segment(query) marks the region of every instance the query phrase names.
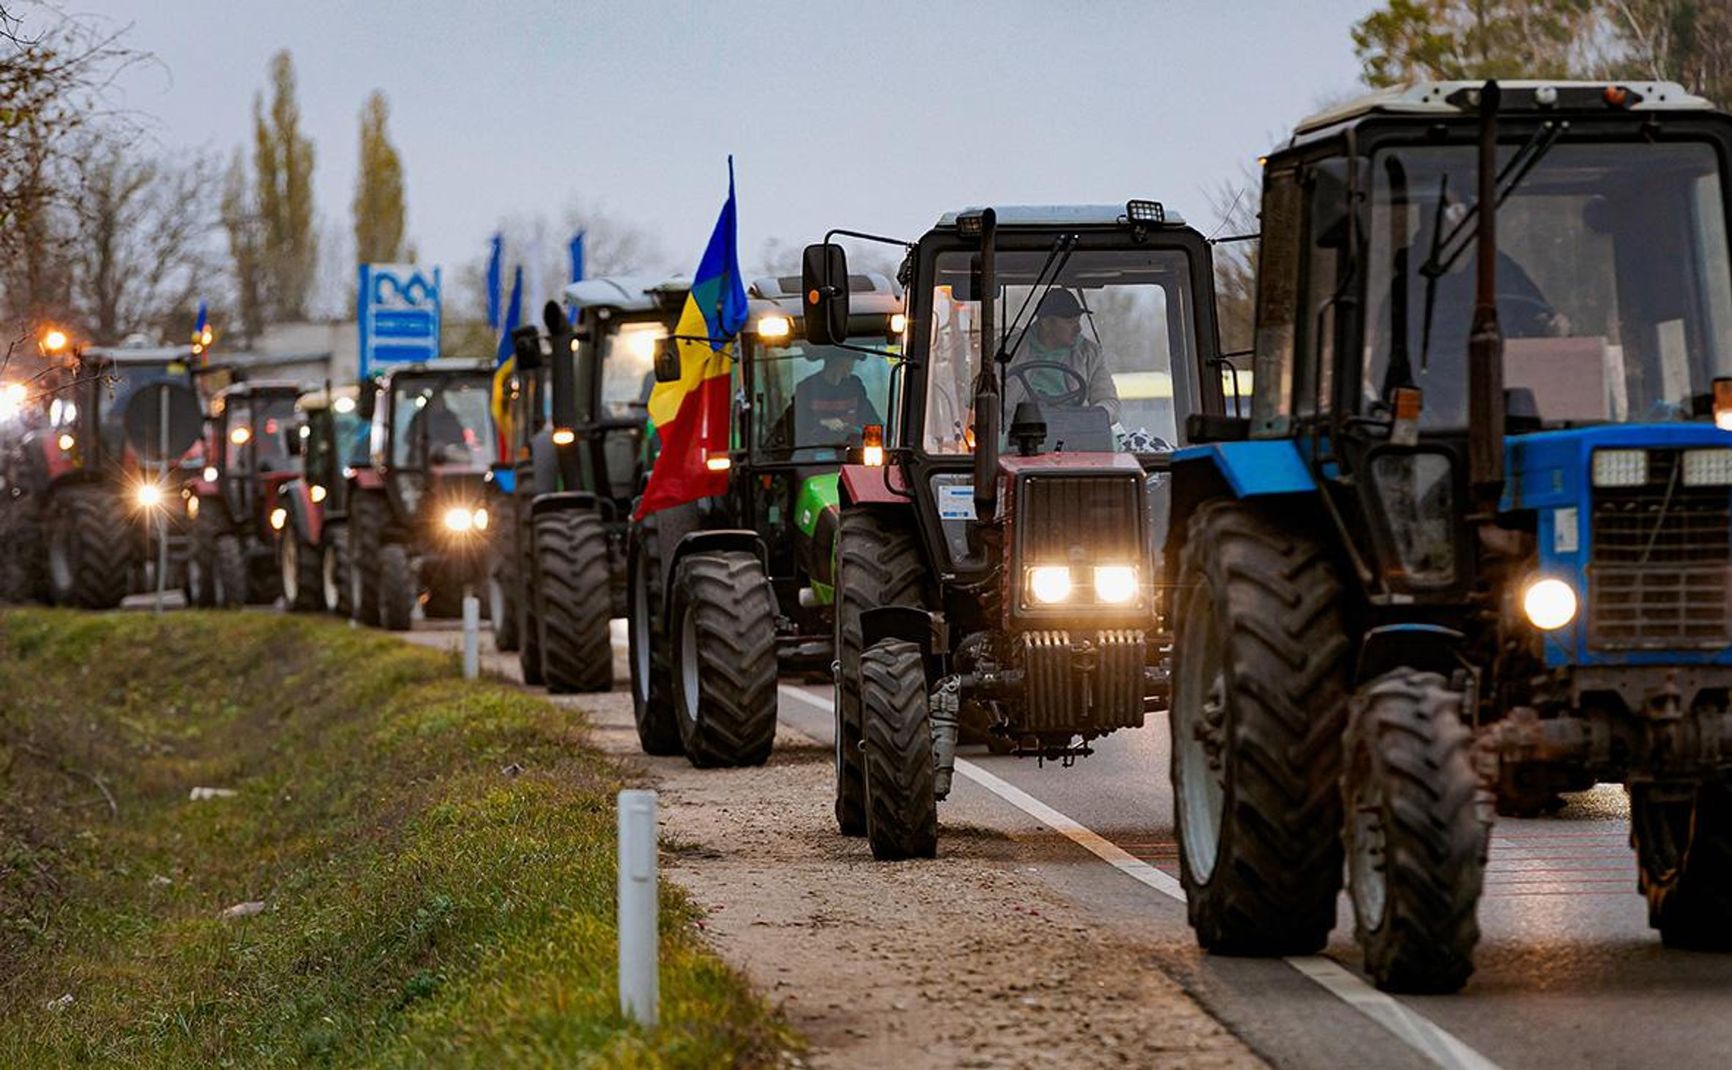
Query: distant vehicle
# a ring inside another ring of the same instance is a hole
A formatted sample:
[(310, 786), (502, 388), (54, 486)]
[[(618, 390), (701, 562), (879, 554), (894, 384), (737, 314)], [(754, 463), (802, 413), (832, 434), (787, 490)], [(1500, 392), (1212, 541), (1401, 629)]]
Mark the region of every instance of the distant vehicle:
[(350, 604), (350, 567), (348, 515), (350, 481), (355, 471), (369, 463), (369, 428), (359, 413), (359, 388), (352, 385), (304, 392), (296, 403), (298, 427), (290, 442), (300, 457), (300, 472), (282, 486), (279, 498), (286, 513), (284, 525), (277, 531), (277, 557), (285, 605), (292, 611), (324, 611), (347, 616)]
[(190, 605), (225, 608), (272, 603), (283, 592), (276, 560), (277, 535), (286, 523), (287, 513), (282, 494), (285, 484), (299, 476), (296, 406), (300, 385), (286, 381), (241, 382), (218, 391), (210, 399), (203, 467), (189, 485), (188, 510), (193, 522), (193, 536), (186, 567), (186, 592)]
[(410, 628), (414, 609), (425, 598), (425, 613), (437, 617), (456, 616), (466, 590), (480, 594), (487, 558), (487, 531), (491, 521), (484, 486), (494, 448), (495, 431), (489, 409), (493, 369), (485, 362), (443, 358), (429, 363), (395, 366), (360, 391), (359, 412), (371, 423), (368, 464), (352, 467), (347, 482), (351, 617), (361, 623), (402, 631)]

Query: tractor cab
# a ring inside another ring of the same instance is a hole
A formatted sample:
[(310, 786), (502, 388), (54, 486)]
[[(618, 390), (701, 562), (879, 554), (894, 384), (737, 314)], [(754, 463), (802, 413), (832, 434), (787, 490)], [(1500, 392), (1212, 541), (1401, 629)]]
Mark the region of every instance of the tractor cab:
[(326, 387), (302, 393), (295, 403), (297, 426), (289, 441), (300, 458), (300, 473), (283, 486), (279, 496), (287, 515), (277, 534), (277, 557), (286, 607), (292, 610), (348, 613), (348, 546), (347, 517), (350, 479), (357, 468), (368, 465), (369, 427), (359, 412), (358, 387)]
[(221, 389), (211, 396), (202, 474), (188, 489), (187, 505), (194, 529), (185, 581), (187, 597), (194, 605), (231, 607), (273, 601), (280, 592), (275, 557), (276, 537), (288, 518), (282, 498), (283, 486), (300, 474), (298, 423), (295, 408), (301, 387), (292, 381), (245, 381)]
[[(1246, 421), (1220, 420), (1204, 443), (1175, 455), (1168, 578), (1186, 596), (1178, 609), (1172, 722), (1178, 820), (1192, 920), (1204, 946), (1300, 955), (1323, 945), (1345, 864), (1368, 970), (1385, 988), (1453, 991), (1470, 974), (1487, 823), (1474, 799), (1486, 788), (1502, 813), (1530, 815), (1564, 804), (1560, 794), (1604, 781), (1630, 784), (1633, 834), (1652, 920), (1668, 943), (1714, 943), (1732, 906), (1732, 881), (1690, 860), (1732, 835), (1723, 742), (1732, 733), (1732, 332), (1732, 271), (1727, 222), (1732, 119), (1672, 83), (1434, 82), (1384, 91), (1307, 119), (1265, 163), (1252, 406)], [(1248, 815), (1298, 797), (1318, 800), (1258, 828)], [(1239, 879), (1252, 872), (1287, 889), (1276, 895)], [(1276, 850), (1302, 869), (1270, 876)]]
[[(865, 832), (880, 858), (932, 854), (936, 839), (935, 800), (946, 795), (962, 727), (1008, 751), (1069, 764), (1091, 752), (1091, 739), (1142, 724), (1146, 710), (1164, 703), (1166, 682), (1154, 557), (1167, 512), (1164, 487), (1170, 456), (1195, 416), (1222, 413), (1210, 252), (1205, 238), (1158, 202), (1134, 200), (1124, 204), (975, 208), (945, 214), (907, 253), (899, 276), (908, 289), (906, 336), (882, 449), (842, 468), (836, 557), (838, 820), (844, 832)], [(829, 239), (806, 249), (802, 285), (807, 337), (819, 345), (853, 345), (845, 251)], [(834, 230), (831, 235), (883, 241), (870, 235)], [(877, 793), (895, 805), (866, 804)]]

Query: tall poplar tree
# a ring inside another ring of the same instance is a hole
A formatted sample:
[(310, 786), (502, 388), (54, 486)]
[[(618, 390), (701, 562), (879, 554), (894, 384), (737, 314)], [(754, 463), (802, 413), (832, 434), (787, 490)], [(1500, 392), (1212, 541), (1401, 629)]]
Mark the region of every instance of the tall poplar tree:
[(272, 100), (267, 114), (261, 97), (255, 96), (254, 163), (257, 183), (256, 200), (262, 227), (264, 267), (269, 289), (265, 302), (275, 320), (305, 319), (317, 261), (317, 244), (312, 193), (314, 150), (310, 140), (301, 136), (293, 61), (286, 49), (273, 56), (270, 68)]
[(395, 263), (403, 255), (406, 213), (401, 160), (388, 135), (389, 105), (383, 92), (375, 90), (367, 99), (360, 116), (359, 168), (353, 205), (356, 260), (360, 263)]

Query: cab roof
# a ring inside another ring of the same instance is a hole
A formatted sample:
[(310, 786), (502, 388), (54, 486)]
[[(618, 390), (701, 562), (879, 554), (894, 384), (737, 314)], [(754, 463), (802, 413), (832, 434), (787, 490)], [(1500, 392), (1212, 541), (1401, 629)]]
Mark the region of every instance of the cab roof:
[[(999, 227), (1038, 226), (1081, 226), (1092, 225), (1115, 226), (1127, 223), (1125, 203), (1114, 204), (1074, 205), (993, 205)], [(944, 213), (934, 225), (939, 228), (955, 228), (959, 217), (978, 214), (988, 206), (970, 206)], [(1183, 226), (1186, 220), (1175, 210), (1164, 207), (1165, 225), (1169, 227)]]
[(194, 356), (190, 345), (147, 347), (142, 346), (88, 347), (82, 351), (86, 359), (93, 358), (112, 361), (118, 364), (140, 363), (191, 362)]
[[(753, 281), (749, 289), (749, 321), (755, 322), (764, 315), (776, 314), (786, 316), (798, 323), (803, 321), (802, 281), (799, 275), (761, 277)], [(902, 291), (891, 279), (879, 273), (850, 273), (849, 278), (849, 301), (851, 316), (887, 316), (905, 311)]]
[[(1501, 114), (1581, 113), (1584, 105), (1590, 102), (1602, 111), (1713, 111), (1715, 105), (1672, 81), (1622, 82), (1511, 80), (1497, 83), (1502, 91)], [(1373, 115), (1420, 116), (1458, 116), (1474, 113), (1478, 91), (1484, 87), (1484, 81), (1454, 80), (1421, 82), (1379, 90), (1322, 111), (1302, 120), (1295, 128), (1295, 138)], [(1629, 102), (1618, 108), (1604, 101), (1608, 90), (1622, 90), (1630, 93)]]
[(323, 387), (304, 391), (297, 400), (296, 407), (298, 411), (313, 411), (328, 408), (335, 400), (344, 399), (354, 400), (358, 397), (359, 389), (354, 383), (328, 388)]
[(491, 371), (495, 362), (487, 358), (439, 358), (431, 361), (389, 365), (381, 370), (381, 378), (388, 378), (402, 375), (420, 373), (430, 373)]
[(683, 295), (690, 287), (690, 279), (681, 275), (665, 276), (630, 275), (626, 276), (608, 276), (582, 280), (569, 285), (562, 291), (567, 305), (575, 309), (590, 307), (608, 307), (624, 312), (653, 311), (663, 307), (669, 295)]
[(249, 380), (229, 385), (219, 390), (213, 397), (225, 398), (270, 394), (298, 396), (303, 390), (302, 384), (293, 380)]

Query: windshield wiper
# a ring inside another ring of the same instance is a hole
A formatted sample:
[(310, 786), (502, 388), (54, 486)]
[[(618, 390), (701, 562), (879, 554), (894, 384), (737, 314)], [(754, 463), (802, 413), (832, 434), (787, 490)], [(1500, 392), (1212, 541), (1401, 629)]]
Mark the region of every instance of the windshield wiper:
[(1032, 318), (1017, 334), (1014, 344), (1005, 345), (1015, 331), (1032, 303), (1038, 312), (1037, 292), (1041, 300), (1055, 286), (1079, 240), (1074, 233), (1058, 237), (1037, 275), (1034, 283), (1015, 316), (1005, 327), (994, 360), (1001, 365), (1008, 364), (1011, 357), (1020, 347), (1024, 337), (1032, 325)]
[[(1426, 278), (1426, 289), (1420, 365), (1422, 371), (1427, 370), (1436, 285), (1439, 278), (1448, 273), (1471, 245), (1472, 229), (1482, 205), (1476, 204), (1468, 209), (1444, 237), (1442, 228), (1449, 177), (1447, 172), (1441, 176), (1437, 207), (1434, 218), (1431, 243), (1427, 258), (1419, 270)], [(1497, 211), (1570, 128), (1567, 121), (1548, 122), (1525, 142), (1499, 172), (1492, 210)]]

